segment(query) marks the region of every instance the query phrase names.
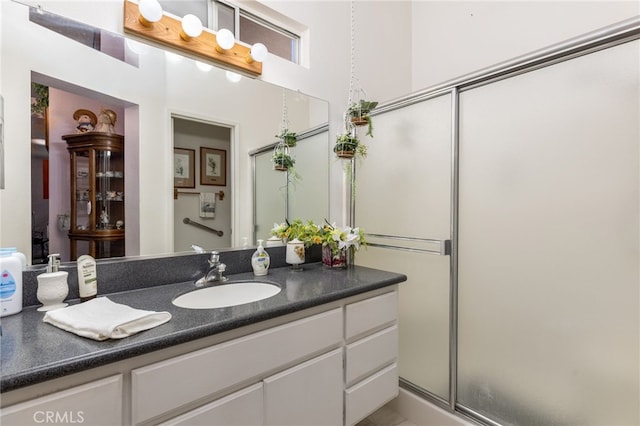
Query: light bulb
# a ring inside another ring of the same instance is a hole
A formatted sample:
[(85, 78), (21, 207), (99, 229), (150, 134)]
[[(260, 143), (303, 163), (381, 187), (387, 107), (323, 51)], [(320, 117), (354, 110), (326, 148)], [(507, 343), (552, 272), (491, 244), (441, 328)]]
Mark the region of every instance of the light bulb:
[(235, 43), (235, 39), (233, 34), (230, 30), (226, 29), (221, 29), (216, 35), (216, 50), (221, 53), (233, 47)]
[(159, 0), (140, 0), (138, 6), (140, 14), (139, 17), (139, 22), (143, 25), (148, 27), (152, 25), (154, 22), (158, 22), (163, 16), (163, 12), (162, 7), (158, 1)]
[(226, 71), (226, 76), (227, 80), (233, 83), (236, 83), (240, 81), (242, 77), (240, 74), (230, 71)]
[(182, 30), (180, 35), (183, 40), (188, 41), (192, 38), (198, 37), (202, 32), (202, 24), (199, 18), (192, 14), (186, 14), (182, 19)]
[(253, 61), (262, 62), (266, 60), (268, 52), (267, 48), (264, 44), (260, 43), (256, 43), (251, 47), (250, 54), (247, 58), (247, 63), (252, 63)]

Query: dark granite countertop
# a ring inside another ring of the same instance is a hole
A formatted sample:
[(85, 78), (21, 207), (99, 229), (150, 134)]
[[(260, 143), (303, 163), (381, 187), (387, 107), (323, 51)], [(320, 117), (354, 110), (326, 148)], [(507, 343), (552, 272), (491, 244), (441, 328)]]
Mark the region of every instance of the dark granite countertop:
[[(266, 277), (258, 277), (260, 281), (267, 281), (281, 285), (282, 291), (273, 297), (256, 302), (225, 308), (200, 310), (179, 308), (172, 304), (171, 300), (182, 293), (195, 289), (192, 281), (100, 295), (108, 296), (110, 300), (140, 309), (171, 312), (172, 318), (168, 323), (120, 340), (96, 341), (67, 332), (41, 321), (45, 313), (37, 311), (37, 306), (28, 307), (18, 314), (1, 318), (2, 336), (0, 341), (1, 369), (0, 391), (5, 392), (176, 345), (334, 301), (405, 281), (405, 275), (358, 266), (344, 270), (331, 270), (323, 268), (320, 263), (304, 264), (304, 272), (295, 272), (287, 267), (271, 269)], [(256, 280), (252, 273), (242, 273), (229, 276), (230, 281)]]

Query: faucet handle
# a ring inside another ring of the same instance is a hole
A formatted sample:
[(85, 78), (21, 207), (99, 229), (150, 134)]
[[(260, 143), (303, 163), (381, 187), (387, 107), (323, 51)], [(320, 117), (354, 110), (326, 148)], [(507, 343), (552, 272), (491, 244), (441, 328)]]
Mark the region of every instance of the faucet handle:
[(223, 276), (224, 271), (225, 273), (226, 268), (226, 264), (222, 263), (221, 262), (218, 266), (218, 273), (219, 281), (227, 281), (228, 279), (228, 277)]
[(215, 251), (212, 251), (211, 254), (209, 262), (212, 265), (219, 263), (219, 252)]

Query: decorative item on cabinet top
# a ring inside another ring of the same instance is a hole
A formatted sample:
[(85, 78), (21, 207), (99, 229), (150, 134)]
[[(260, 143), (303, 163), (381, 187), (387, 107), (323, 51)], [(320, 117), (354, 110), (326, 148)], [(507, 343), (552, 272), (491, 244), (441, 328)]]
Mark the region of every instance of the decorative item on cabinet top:
[[(291, 222), (287, 221), (280, 224), (274, 224), (270, 234), (287, 242), (287, 251), (291, 250), (288, 244), (294, 241), (307, 247), (317, 244), (323, 246), (323, 264), (329, 268), (344, 268), (353, 264), (355, 254), (362, 245), (366, 247), (367, 243), (364, 233), (359, 227), (353, 228), (346, 226), (339, 227), (334, 223), (327, 222), (323, 225), (316, 225), (312, 220), (305, 223), (301, 220), (297, 219)], [(287, 259), (287, 263), (291, 263)]]
[(114, 133), (117, 119), (117, 115), (113, 110), (107, 109), (102, 109), (97, 117), (92, 111), (85, 109), (77, 109), (73, 115), (73, 119), (77, 122), (76, 133), (97, 132), (110, 133)]

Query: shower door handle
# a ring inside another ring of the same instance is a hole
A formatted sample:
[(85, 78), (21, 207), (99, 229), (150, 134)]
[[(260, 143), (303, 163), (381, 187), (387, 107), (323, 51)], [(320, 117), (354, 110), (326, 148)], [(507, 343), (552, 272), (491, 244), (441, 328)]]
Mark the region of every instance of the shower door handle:
[[(391, 249), (425, 253), (445, 256), (451, 254), (451, 239), (432, 239), (381, 234), (365, 233), (369, 246)], [(386, 242), (391, 239), (394, 242)]]

